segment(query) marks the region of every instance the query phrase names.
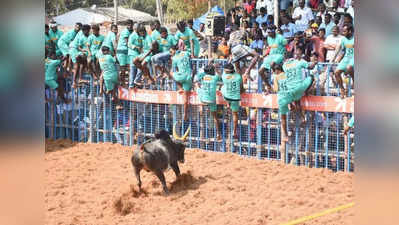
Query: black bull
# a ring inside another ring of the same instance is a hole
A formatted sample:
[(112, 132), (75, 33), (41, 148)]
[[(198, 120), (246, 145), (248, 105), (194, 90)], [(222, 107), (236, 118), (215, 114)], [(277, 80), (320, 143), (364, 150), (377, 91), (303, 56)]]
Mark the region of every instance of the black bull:
[(155, 139), (150, 140), (142, 145), (134, 151), (131, 160), (137, 180), (140, 191), (141, 189), (141, 183), (140, 172), (143, 168), (148, 171), (151, 171), (158, 177), (162, 184), (165, 195), (168, 191), (163, 171), (171, 167), (178, 178), (180, 176), (180, 172), (178, 162), (184, 163), (184, 158), (185, 144), (171, 140), (167, 131), (162, 130), (155, 135)]

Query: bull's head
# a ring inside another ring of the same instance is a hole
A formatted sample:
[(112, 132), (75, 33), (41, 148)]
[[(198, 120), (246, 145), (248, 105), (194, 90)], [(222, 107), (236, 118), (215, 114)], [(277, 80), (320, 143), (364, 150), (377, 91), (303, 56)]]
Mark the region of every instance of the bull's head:
[(179, 141), (176, 141), (175, 144), (175, 148), (177, 152), (178, 157), (178, 161), (182, 163), (186, 162), (185, 161), (184, 155), (185, 149), (185, 144)]
[(183, 142), (187, 139), (188, 136), (191, 129), (191, 124), (188, 128), (182, 137), (179, 137), (176, 131), (176, 126), (177, 122), (176, 122), (173, 127), (173, 136), (175, 140), (179, 140)]
[(166, 141), (170, 140), (170, 138), (169, 133), (165, 130), (163, 129), (155, 133), (155, 138), (157, 139), (161, 139)]

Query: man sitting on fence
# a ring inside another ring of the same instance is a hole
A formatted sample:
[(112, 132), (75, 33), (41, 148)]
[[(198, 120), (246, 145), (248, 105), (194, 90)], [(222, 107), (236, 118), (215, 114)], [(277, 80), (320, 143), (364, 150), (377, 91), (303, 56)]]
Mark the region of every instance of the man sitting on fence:
[(103, 92), (103, 83), (105, 83), (106, 94), (111, 94), (113, 102), (116, 104), (116, 109), (122, 109), (122, 104), (121, 106), (117, 95), (117, 88), (119, 84), (118, 78), (118, 74), (116, 66), (116, 61), (114, 57), (111, 54), (110, 48), (106, 46), (102, 46), (101, 51), (102, 49), (102, 55), (100, 55), (99, 61), (102, 72), (100, 78), (100, 96)]
[[(220, 140), (221, 138), (219, 125), (217, 117), (216, 91), (217, 89), (217, 82), (221, 80), (220, 76), (215, 74), (215, 66), (211, 64), (204, 67), (204, 72), (198, 73), (194, 81), (197, 87), (197, 92), (201, 102), (209, 107), (216, 127), (216, 134), (217, 140)], [(199, 111), (202, 115), (203, 109)]]
[[(233, 26), (233, 32), (230, 34), (230, 38), (228, 43), (229, 47), (230, 50), (231, 48), (231, 55), (229, 61), (230, 62), (234, 64), (236, 68), (235, 68), (238, 73), (242, 75), (244, 82), (245, 83), (248, 78), (250, 78), (249, 74), (250, 74), (251, 69), (255, 66), (259, 57), (259, 54), (254, 50), (250, 48), (246, 45), (244, 45), (244, 41), (245, 43), (247, 39), (247, 35), (244, 30), (243, 32), (242, 30), (238, 30), (237, 26)], [(241, 62), (245, 61), (247, 57), (251, 56), (253, 58), (252, 59), (249, 66), (248, 66), (245, 71), (242, 67), (245, 65), (240, 65)]]
[(45, 84), (51, 89), (57, 89), (58, 95), (65, 103), (68, 103), (64, 95), (64, 83), (60, 74), (58, 74), (57, 69), (58, 71), (61, 63), (61, 60), (57, 59), (55, 49), (53, 49), (55, 50), (48, 53), (48, 57), (45, 61)]
[(229, 63), (224, 66), (224, 72), (222, 76), (223, 85), (221, 91), (224, 98), (227, 102), (228, 106), (231, 110), (233, 115), (233, 138), (238, 138), (237, 134), (238, 116), (238, 112), (240, 108), (241, 93), (244, 91), (242, 79), (241, 75), (235, 72), (234, 67), (233, 65)]
[(160, 53), (157, 54), (152, 57), (152, 63), (155, 69), (154, 75), (155, 74), (157, 74), (157, 71), (160, 70), (161, 74), (162, 77), (166, 77), (169, 72), (167, 70), (170, 57), (169, 49), (177, 44), (177, 42), (173, 35), (170, 35), (165, 27), (161, 27), (160, 30), (160, 36), (158, 40), (155, 40), (158, 42), (159, 48)]

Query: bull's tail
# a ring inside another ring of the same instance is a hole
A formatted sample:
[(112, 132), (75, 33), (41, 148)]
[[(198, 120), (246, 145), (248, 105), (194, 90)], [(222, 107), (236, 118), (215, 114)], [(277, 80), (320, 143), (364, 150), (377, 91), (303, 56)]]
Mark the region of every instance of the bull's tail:
[(188, 128), (182, 137), (179, 137), (176, 131), (176, 126), (177, 122), (176, 122), (173, 127), (173, 135), (174, 139), (183, 141), (184, 142), (187, 138), (191, 129), (191, 124)]

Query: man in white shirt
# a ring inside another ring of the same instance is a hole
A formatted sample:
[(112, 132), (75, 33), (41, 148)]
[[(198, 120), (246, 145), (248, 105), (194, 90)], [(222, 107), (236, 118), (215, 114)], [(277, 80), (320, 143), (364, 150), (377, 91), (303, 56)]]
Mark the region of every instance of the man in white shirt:
[(305, 6), (305, 0), (299, 0), (299, 7), (295, 8), (293, 15), (293, 20), (295, 20), (295, 23), (298, 31), (304, 31), (308, 28), (308, 24), (310, 20), (314, 19), (314, 17), (312, 11), (309, 7)]
[(266, 8), (266, 0), (257, 0), (256, 4), (256, 8), (258, 11), (262, 8)]
[(339, 28), (338, 26), (334, 26), (332, 29), (332, 34), (327, 37), (324, 43), (324, 46), (323, 46), (327, 51), (326, 58), (326, 62), (332, 62), (333, 59), (335, 55), (335, 52), (337, 48), (340, 44), (342, 39), (342, 37), (339, 33)]
[(329, 13), (333, 16), (337, 13), (344, 14), (345, 12), (345, 10), (343, 8), (339, 7), (339, 0), (332, 0), (333, 2), (333, 3), (332, 7), (328, 9), (328, 13)]
[(352, 0), (351, 3), (351, 4), (348, 8), (346, 12), (350, 14), (352, 17), (353, 19), (354, 17), (354, 7), (353, 9), (354, 4), (354, 0)]
[(267, 14), (270, 15), (274, 15), (274, 0), (264, 0), (266, 3)]

